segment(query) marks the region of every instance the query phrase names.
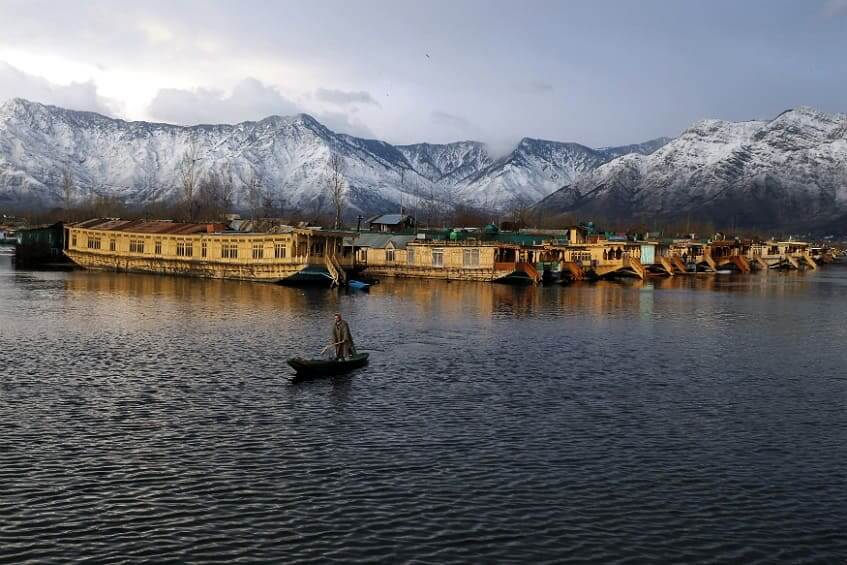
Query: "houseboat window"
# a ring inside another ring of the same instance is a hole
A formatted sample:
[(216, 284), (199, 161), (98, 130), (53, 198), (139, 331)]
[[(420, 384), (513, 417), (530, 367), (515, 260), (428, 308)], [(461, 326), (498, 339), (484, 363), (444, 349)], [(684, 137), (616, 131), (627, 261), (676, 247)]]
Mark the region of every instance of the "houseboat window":
[(432, 248), (432, 266), (437, 267), (443, 267), (444, 251), (442, 248)]
[(395, 249), (391, 248), (389, 248), (385, 250), (385, 256), (386, 262), (394, 262), (395, 260)]
[(208, 253), (208, 246), (206, 241), (202, 241), (201, 244), (201, 257), (206, 258)]
[(286, 258), (286, 248), (285, 243), (280, 242), (276, 242), (274, 249), (274, 256), (278, 259), (282, 259)]
[(252, 259), (263, 259), (264, 255), (264, 248), (263, 243), (252, 243)]
[(185, 257), (189, 257), (193, 256), (193, 242), (178, 241), (177, 244), (177, 256)]
[(470, 249), (463, 249), (463, 265), (466, 267), (478, 267), (480, 263), (480, 250), (477, 248)]
[(88, 237), (87, 244), (88, 248), (91, 249), (100, 249), (101, 247), (101, 239), (98, 237)]
[(113, 252), (117, 251), (116, 250), (116, 240), (114, 239), (110, 239), (109, 250)]
[(237, 244), (233, 243), (223, 243), (221, 247), (221, 254), (222, 258), (228, 259), (234, 259), (238, 257), (238, 251)]
[(73, 234), (71, 239), (72, 241), (72, 247), (76, 247), (77, 245), (77, 238), (76, 234)]
[(162, 244), (161, 240), (156, 240), (154, 246), (154, 252), (157, 256), (162, 254)]
[(130, 240), (130, 253), (144, 253), (144, 240)]
[(415, 262), (416, 257), (415, 248), (411, 247), (410, 246), (407, 250), (407, 263), (410, 264), (414, 264)]

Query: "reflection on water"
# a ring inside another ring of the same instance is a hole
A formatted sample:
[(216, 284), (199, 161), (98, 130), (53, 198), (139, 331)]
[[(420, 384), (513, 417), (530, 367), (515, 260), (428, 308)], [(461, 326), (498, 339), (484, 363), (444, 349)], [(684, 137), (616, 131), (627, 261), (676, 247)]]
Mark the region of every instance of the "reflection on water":
[[(0, 561), (259, 561), (596, 562), (836, 562), (846, 554), (843, 462), (847, 459), (846, 268), (837, 266), (806, 273), (681, 277), (535, 288), (464, 282), (385, 280), (368, 293), (186, 278), (87, 272), (14, 271), (9, 257), (0, 255), (0, 540)], [(315, 354), (326, 344), (333, 312), (345, 313), (360, 347), (372, 350), (372, 365), (350, 376), (293, 383), (284, 359), (295, 354)]]

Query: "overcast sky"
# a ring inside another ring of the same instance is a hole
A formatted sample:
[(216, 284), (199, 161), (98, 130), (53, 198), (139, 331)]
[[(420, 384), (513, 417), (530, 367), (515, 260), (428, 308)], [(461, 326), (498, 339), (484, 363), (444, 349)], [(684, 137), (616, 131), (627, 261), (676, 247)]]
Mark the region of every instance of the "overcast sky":
[(254, 120), (273, 114), (310, 113), (334, 130), (401, 143), (479, 139), (504, 148), (525, 136), (583, 143), (594, 146), (632, 143), (663, 135), (676, 135), (695, 120), (704, 118), (743, 119), (771, 117), (787, 108), (803, 104), (834, 112), (847, 111), (847, 0), (675, 0), (495, 1), (467, 0), (383, 1), (343, 0), (203, 2), (195, 1), (96, 2), (0, 0), (0, 100), (16, 96), (78, 109), (99, 111), (116, 117), (186, 124)]

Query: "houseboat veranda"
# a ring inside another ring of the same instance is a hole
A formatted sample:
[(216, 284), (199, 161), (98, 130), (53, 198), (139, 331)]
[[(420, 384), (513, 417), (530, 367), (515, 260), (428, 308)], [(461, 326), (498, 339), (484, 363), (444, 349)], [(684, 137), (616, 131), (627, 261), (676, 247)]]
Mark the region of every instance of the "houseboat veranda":
[(321, 282), (341, 285), (347, 278), (338, 260), (342, 239), (347, 232), (281, 226), (264, 233), (246, 233), (226, 231), (223, 224), (203, 224), (162, 221), (107, 219), (95, 219), (65, 226), (64, 252), (74, 263), (88, 269), (183, 275), (200, 277), (293, 283)]

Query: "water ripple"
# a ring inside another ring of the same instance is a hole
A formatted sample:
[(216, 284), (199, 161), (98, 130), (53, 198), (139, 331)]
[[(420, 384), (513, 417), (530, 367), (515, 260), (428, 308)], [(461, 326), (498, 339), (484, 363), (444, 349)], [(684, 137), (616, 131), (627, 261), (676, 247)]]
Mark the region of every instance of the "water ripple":
[[(546, 288), (387, 280), (367, 294), (108, 273), (14, 271), (0, 256), (0, 549), (2, 563), (250, 562), (595, 563), (689, 562), (814, 563), (845, 561), (847, 429), (843, 297), (847, 270), (835, 267), (809, 275), (775, 275)], [(339, 308), (349, 318), (360, 344), (374, 347), (372, 366), (348, 377), (291, 383), (285, 357), (319, 349), (326, 341), (327, 320)]]

